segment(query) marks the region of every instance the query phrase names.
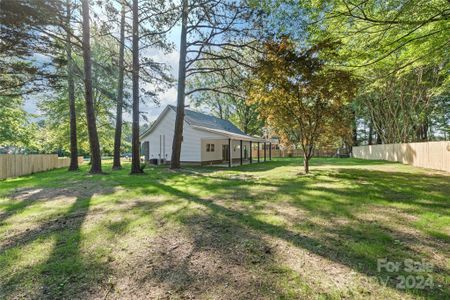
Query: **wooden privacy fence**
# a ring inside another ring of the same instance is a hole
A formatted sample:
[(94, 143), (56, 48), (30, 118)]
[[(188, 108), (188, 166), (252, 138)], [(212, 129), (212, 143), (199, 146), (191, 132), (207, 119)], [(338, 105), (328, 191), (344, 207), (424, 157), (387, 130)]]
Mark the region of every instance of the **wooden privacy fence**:
[[(35, 154), (27, 155), (17, 154), (0, 154), (0, 179), (10, 178), (49, 170), (59, 168), (68, 167), (70, 164), (70, 158), (66, 157), (60, 158), (55, 154)], [(79, 157), (78, 161), (80, 165), (83, 161), (83, 157)]]
[[(281, 149), (272, 149), (272, 156), (273, 158), (278, 157), (303, 157), (303, 151), (299, 149), (279, 150)], [(331, 157), (335, 156), (337, 152), (336, 149), (316, 149), (318, 150), (314, 150), (313, 156), (316, 157)], [(253, 159), (257, 157), (257, 150), (253, 149), (252, 155)], [(260, 157), (264, 157), (264, 149), (260, 149)], [(266, 149), (266, 153), (267, 159), (269, 156), (269, 149)]]
[(404, 164), (409, 164), (414, 166), (439, 170), (450, 172), (450, 141), (439, 141), (437, 142), (403, 143), (401, 144), (387, 144), (353, 147), (353, 157), (364, 159), (383, 160), (400, 162)]

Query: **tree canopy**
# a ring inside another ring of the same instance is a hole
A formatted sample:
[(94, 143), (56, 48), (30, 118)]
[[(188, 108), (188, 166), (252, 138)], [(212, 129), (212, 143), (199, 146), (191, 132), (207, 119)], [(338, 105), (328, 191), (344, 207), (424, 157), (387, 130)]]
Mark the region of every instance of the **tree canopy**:
[[(316, 148), (349, 148), (353, 145), (441, 140), (450, 138), (449, 14), (450, 4), (444, 0), (349, 1), (345, 0), (269, 1), (128, 0), (92, 1), (81, 0), (27, 1), (0, 0), (0, 114), (1, 118), (0, 147), (16, 151), (69, 154), (74, 163), (78, 154), (89, 156), (114, 155), (114, 169), (120, 169), (120, 155), (125, 152), (133, 151), (133, 170), (139, 173), (139, 130), (149, 122), (147, 107), (143, 109), (142, 103), (161, 105), (177, 102), (177, 118), (172, 145), (172, 168), (178, 169), (183, 137), (184, 106), (199, 109), (231, 121), (247, 134), (280, 138), (284, 147), (303, 148), (306, 162)], [(161, 95), (169, 89), (177, 97), (163, 102)], [(174, 54), (176, 58), (171, 64), (178, 64), (177, 76), (166, 61)], [(30, 113), (27, 109), (30, 105), (38, 108)]]
[(313, 149), (321, 139), (325, 139), (327, 134), (336, 134), (335, 128), (347, 125), (339, 118), (345, 109), (345, 104), (351, 100), (356, 89), (355, 82), (350, 72), (325, 66), (322, 56), (336, 48), (336, 44), (332, 42), (325, 42), (300, 53), (291, 42), (285, 38), (280, 42), (268, 42), (265, 47), (266, 55), (259, 63), (256, 73), (256, 78), (251, 81), (250, 102), (257, 104), (260, 113), (285, 143), (299, 144), (304, 152), (305, 172), (308, 173), (308, 162), (313, 153)]

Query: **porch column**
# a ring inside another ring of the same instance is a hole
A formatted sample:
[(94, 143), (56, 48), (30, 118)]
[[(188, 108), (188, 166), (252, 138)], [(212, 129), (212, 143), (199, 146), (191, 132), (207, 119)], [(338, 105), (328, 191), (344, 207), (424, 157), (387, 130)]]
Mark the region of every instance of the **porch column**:
[(266, 142), (264, 142), (264, 162), (266, 162)]
[(240, 165), (243, 165), (243, 142), (244, 141), (240, 140)]
[(269, 160), (272, 160), (272, 145), (270, 141), (269, 146)]
[(258, 164), (260, 161), (260, 150), (259, 152), (260, 148), (260, 142), (257, 142), (257, 156), (258, 160), (257, 158)]
[(232, 150), (231, 139), (228, 139), (229, 151), (229, 160), (228, 165), (231, 169), (232, 163)]
[(250, 161), (250, 165), (252, 162), (252, 141), (250, 141), (249, 143), (250, 155), (249, 157)]

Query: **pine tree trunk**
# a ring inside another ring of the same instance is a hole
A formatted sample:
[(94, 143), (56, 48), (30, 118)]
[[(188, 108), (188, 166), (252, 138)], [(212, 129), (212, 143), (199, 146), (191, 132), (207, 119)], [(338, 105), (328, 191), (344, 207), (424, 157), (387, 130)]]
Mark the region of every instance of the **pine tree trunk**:
[(91, 59), (90, 36), (89, 4), (89, 0), (82, 0), (82, 13), (83, 19), (82, 23), (83, 33), (83, 51), (84, 67), (85, 89), (86, 114), (91, 156), (91, 166), (90, 173), (96, 174), (97, 173), (102, 173), (100, 147), (97, 130), (93, 99), (92, 78), (92, 63)]
[(125, 1), (123, 1), (122, 4), (120, 26), (120, 33), (119, 58), (118, 65), (119, 71), (117, 93), (116, 121), (115, 134), (114, 146), (113, 163), (113, 169), (117, 170), (121, 169), (121, 163), (120, 159), (121, 157), (120, 153), (122, 133), (122, 124), (123, 102), (123, 96), (124, 74), (124, 54), (125, 32)]
[(67, 0), (66, 5), (67, 9), (66, 32), (66, 44), (67, 66), (68, 93), (69, 103), (70, 125), (70, 154), (71, 152), (69, 171), (75, 171), (79, 169), (78, 162), (77, 134), (76, 116), (75, 101), (75, 88), (73, 74), (74, 70), (73, 69), (72, 53), (70, 25), (71, 17), (71, 0)]
[(180, 168), (181, 147), (183, 139), (184, 108), (185, 102), (185, 91), (186, 69), (186, 51), (187, 29), (188, 7), (188, 0), (183, 0), (182, 23), (180, 43), (180, 50), (179, 69), (178, 80), (177, 103), (177, 109), (174, 133), (173, 143), (172, 144), (171, 169), (176, 169)]
[(133, 18), (133, 30), (132, 43), (133, 61), (132, 82), (133, 86), (132, 123), (132, 159), (131, 174), (138, 174), (142, 172), (140, 165), (140, 152), (139, 129), (139, 37), (138, 0), (133, 0), (132, 6)]

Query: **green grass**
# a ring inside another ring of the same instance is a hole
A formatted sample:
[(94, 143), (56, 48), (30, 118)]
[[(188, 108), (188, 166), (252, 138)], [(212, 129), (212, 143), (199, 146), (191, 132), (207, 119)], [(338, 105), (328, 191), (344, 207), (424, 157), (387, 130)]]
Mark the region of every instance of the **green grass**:
[[(86, 165), (81, 171), (70, 173), (63, 169), (0, 181), (0, 298), (185, 298), (258, 299), (424, 298), (449, 299), (450, 257), (450, 176), (444, 173), (392, 163), (351, 159), (312, 159), (310, 175), (302, 175), (302, 159), (291, 158), (233, 168), (193, 167), (174, 172), (162, 167), (147, 168), (145, 175), (129, 176), (129, 164), (122, 170), (94, 176), (88, 174)], [(432, 270), (408, 273), (402, 268), (394, 272), (377, 269), (377, 261), (384, 258), (393, 262), (403, 262), (407, 259), (432, 263)], [(397, 276), (432, 276), (433, 287), (403, 289)], [(104, 169), (109, 170), (112, 164), (105, 162)]]

